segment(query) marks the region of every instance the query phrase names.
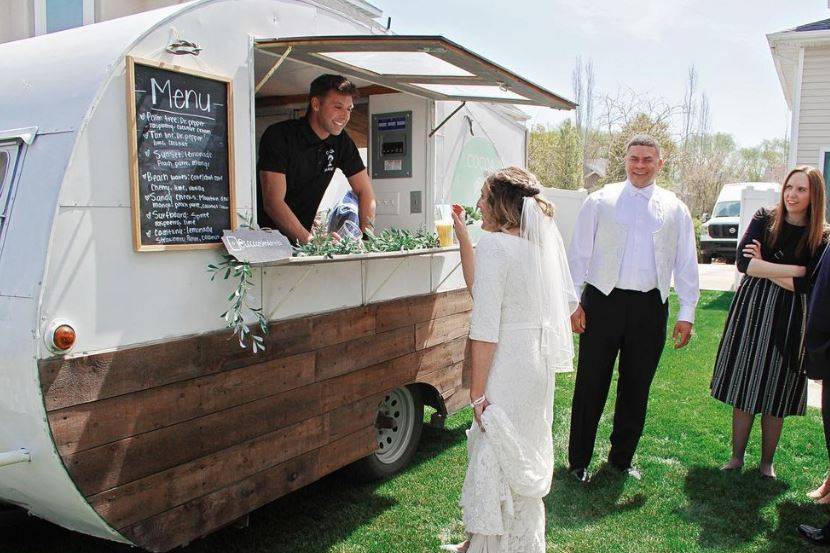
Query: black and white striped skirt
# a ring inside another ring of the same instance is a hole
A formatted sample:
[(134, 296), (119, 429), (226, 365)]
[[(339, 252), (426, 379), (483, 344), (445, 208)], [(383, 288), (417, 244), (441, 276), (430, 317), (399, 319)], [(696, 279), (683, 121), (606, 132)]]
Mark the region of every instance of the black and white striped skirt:
[(805, 414), (807, 395), (806, 377), (801, 368), (806, 296), (785, 290), (767, 279), (744, 276), (732, 302), (717, 356), (711, 386), (711, 393), (714, 398), (747, 412), (768, 414), (779, 417)]

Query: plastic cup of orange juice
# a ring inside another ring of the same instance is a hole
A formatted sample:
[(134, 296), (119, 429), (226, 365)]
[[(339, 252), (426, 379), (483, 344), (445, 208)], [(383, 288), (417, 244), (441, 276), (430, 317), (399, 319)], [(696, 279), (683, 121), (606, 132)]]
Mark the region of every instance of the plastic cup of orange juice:
[(454, 245), (453, 233), (452, 208), (450, 204), (437, 204), (435, 208), (435, 227), (438, 235), (440, 247), (448, 247)]

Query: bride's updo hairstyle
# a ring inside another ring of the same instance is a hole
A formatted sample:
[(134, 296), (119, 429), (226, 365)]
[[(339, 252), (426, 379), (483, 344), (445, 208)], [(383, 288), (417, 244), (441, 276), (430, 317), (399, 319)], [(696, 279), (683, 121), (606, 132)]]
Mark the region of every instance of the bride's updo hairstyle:
[(525, 197), (534, 197), (545, 215), (553, 217), (554, 207), (540, 195), (540, 184), (535, 175), (523, 169), (511, 166), (492, 173), (485, 180), (488, 192), (486, 201), (493, 218), (495, 226), (500, 229), (519, 228), (521, 223), (523, 202)]

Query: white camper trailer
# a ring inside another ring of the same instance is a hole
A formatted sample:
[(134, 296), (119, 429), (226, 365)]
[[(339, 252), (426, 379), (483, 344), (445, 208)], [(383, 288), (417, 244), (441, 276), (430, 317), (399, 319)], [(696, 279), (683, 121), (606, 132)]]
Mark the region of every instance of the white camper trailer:
[[(255, 213), (256, 139), (269, 122), (297, 115), (310, 81), (321, 72), (341, 72), (360, 86), (364, 96), (349, 131), (364, 148), (378, 201), (378, 226), (431, 228), (434, 202), (473, 203), (483, 172), (499, 165), (525, 165), (526, 128), (513, 103), (571, 109), (573, 104), (440, 37), (396, 37), (347, 3), (331, 0), (203, 0), (0, 46), (0, 251), (0, 499), (72, 530), (157, 551), (167, 551), (221, 527), (272, 500), (360, 458), (380, 473), (402, 467), (418, 442), (424, 403), (436, 409), (435, 421), (466, 404), (465, 356), (470, 304), (453, 248), (340, 259), (302, 258), (280, 266), (256, 267), (251, 278), (270, 328), (264, 353), (254, 355), (231, 340), (219, 314), (227, 309), (228, 287), (210, 281), (205, 268), (217, 258), (218, 232)], [(160, 160), (162, 150), (212, 160), (196, 178), (183, 178)], [(167, 115), (147, 94), (168, 98)]]

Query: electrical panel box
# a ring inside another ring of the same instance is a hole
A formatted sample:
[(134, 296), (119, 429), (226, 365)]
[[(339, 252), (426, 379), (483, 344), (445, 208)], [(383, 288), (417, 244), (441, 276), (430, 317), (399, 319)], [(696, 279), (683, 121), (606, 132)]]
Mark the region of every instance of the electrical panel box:
[(412, 176), (412, 111), (404, 111), (400, 112), (372, 114), (372, 138), (371, 161), (372, 179), (393, 178), (407, 178)]

